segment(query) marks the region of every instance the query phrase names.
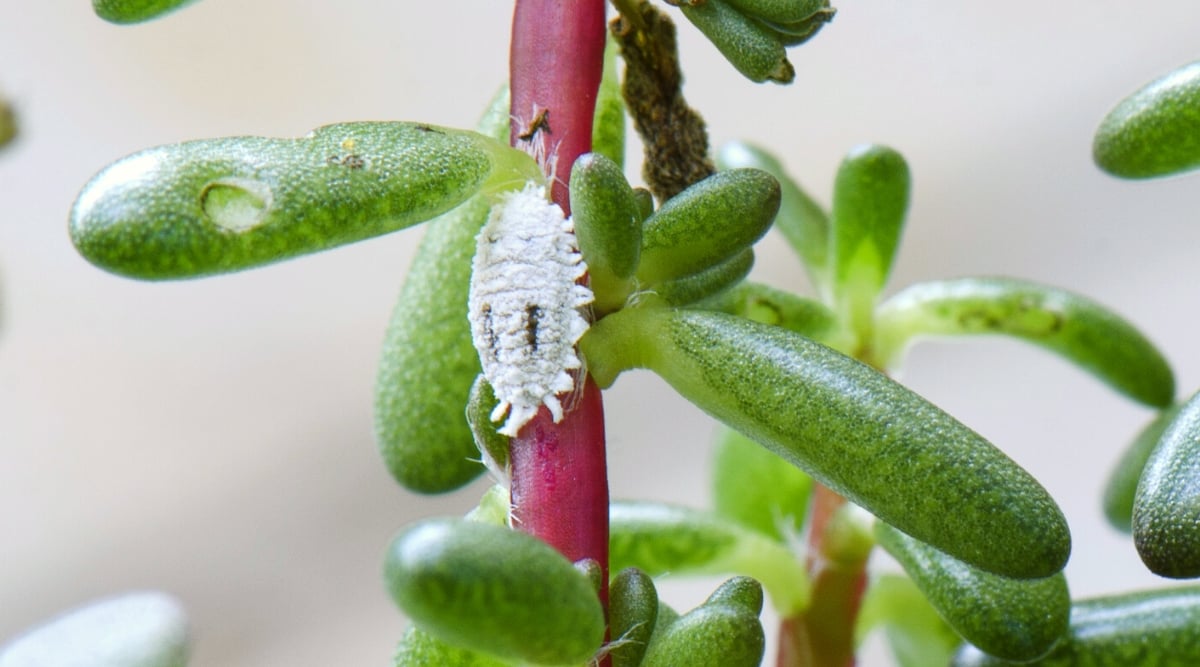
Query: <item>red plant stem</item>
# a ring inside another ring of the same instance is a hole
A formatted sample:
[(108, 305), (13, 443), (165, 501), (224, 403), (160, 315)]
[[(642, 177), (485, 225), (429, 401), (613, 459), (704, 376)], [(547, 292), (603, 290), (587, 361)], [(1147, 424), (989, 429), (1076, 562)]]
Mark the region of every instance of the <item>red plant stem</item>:
[(807, 565), (813, 584), (811, 606), (801, 615), (783, 619), (780, 628), (776, 667), (855, 667), (853, 630), (866, 584), (865, 560), (848, 562), (831, 552), (825, 541), (829, 524), (834, 515), (847, 501), (839, 495), (821, 484), (815, 484), (810, 522)]
[[(552, 180), (551, 197), (569, 215), (567, 180), (576, 157), (590, 151), (596, 99), (601, 78), (606, 35), (605, 0), (517, 0), (514, 13), (510, 59), (511, 143), (537, 157)], [(511, 490), (514, 527), (544, 540), (573, 561), (592, 559), (602, 567), (600, 598), (607, 606), (609, 503), (602, 400), (599, 389), (587, 374), (580, 374), (580, 399), (574, 404), (564, 395), (566, 412), (562, 421), (555, 424), (544, 407), (510, 442)]]
[(574, 562), (585, 558), (595, 560), (603, 570), (601, 600), (607, 600), (608, 531), (609, 515), (603, 412), (600, 390), (588, 375), (577, 405), (560, 423), (554, 424), (545, 408), (511, 441), (511, 493), (514, 526), (547, 542)]
[(577, 157), (591, 150), (593, 120), (597, 93), (602, 74), (606, 35), (605, 0), (517, 0), (514, 15), (510, 57), (511, 135), (512, 145), (522, 147), (543, 161), (544, 167), (553, 178), (551, 193), (553, 201), (570, 214), (567, 185), (571, 167)]

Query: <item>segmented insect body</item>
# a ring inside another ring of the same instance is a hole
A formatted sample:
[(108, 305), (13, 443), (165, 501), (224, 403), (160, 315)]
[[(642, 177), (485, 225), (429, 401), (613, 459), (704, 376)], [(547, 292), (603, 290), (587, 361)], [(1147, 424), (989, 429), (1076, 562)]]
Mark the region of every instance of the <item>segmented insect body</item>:
[(580, 309), (593, 301), (591, 289), (575, 283), (587, 270), (578, 249), (571, 221), (565, 219), (561, 208), (546, 199), (544, 188), (531, 183), (524, 190), (504, 195), (477, 237), (477, 248), (473, 263), (468, 304), (473, 342), (479, 354), (483, 371), (500, 402), (489, 417), (495, 422), (509, 415), (500, 432), (513, 437), (545, 404), (556, 422), (562, 420), (563, 410), (559, 395), (574, 390), (574, 380), (570, 372), (582, 366), (574, 346), (589, 326)]

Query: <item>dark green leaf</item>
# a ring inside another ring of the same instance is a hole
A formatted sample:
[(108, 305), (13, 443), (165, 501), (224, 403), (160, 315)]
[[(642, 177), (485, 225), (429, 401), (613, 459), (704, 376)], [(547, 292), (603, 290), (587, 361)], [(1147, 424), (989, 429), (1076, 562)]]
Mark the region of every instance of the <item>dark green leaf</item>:
[(612, 667), (639, 667), (656, 626), (659, 602), (655, 585), (650, 577), (636, 568), (625, 568), (611, 582), (609, 591), (610, 603), (609, 607)]
[(95, 176), (82, 190), (71, 212), (69, 228), (76, 247), (91, 262), (113, 272), (144, 279), (188, 278), (249, 268), (395, 231), (437, 217), (478, 192), (515, 187), (542, 176), (532, 158), (491, 138), (471, 132), (400, 122), (365, 122), (325, 126), (298, 140), (245, 137), (193, 141), (150, 149), (118, 161)]
[(765, 26), (728, 5), (724, 0), (707, 0), (702, 3), (680, 5), (685, 17), (703, 33), (741, 74), (754, 82), (773, 81), (780, 83), (791, 83), (795, 75), (794, 68), (788, 60), (783, 43)]
[(1017, 663), (990, 656), (971, 646), (965, 646), (955, 657), (951, 667), (999, 667), (1018, 664), (1033, 667), (1194, 667), (1200, 663), (1200, 588), (1189, 587), (1119, 595), (1077, 602), (1072, 607), (1069, 633), (1049, 655), (1033, 662)]
[(1135, 496), (1132, 515), (1133, 536), (1140, 556), (1150, 570), (1162, 576), (1174, 578), (1200, 578), (1200, 392), (1188, 400), (1165, 430), (1145, 465)]
[(429, 520), (406, 529), (393, 542), (388, 551), (385, 570), (388, 587), (396, 603), (422, 630), (452, 645), (509, 660), (555, 665), (584, 663), (600, 648), (605, 628), (604, 614), (591, 581), (555, 550), (534, 537), (502, 527), (460, 520)]
[(1043, 579), (1027, 580), (1012, 579), (978, 570), (902, 533), (882, 522), (876, 522), (876, 533), (880, 545), (897, 559), (932, 605), (953, 628), (974, 645), (993, 655), (1020, 661), (1033, 660), (1047, 653), (1067, 631), (1070, 609), (1070, 598), (1065, 578), (1061, 573)]
[(731, 590), (720, 589), (704, 603), (667, 625), (660, 623), (645, 654), (640, 667), (759, 667), (765, 648), (765, 640), (757, 612), (747, 608), (744, 598), (748, 592), (745, 580), (738, 580)]
[(1120, 102), (1103, 120), (1095, 135), (1093, 150), (1094, 159), (1101, 168), (1114, 175), (1127, 178), (1147, 178), (1168, 175), (1200, 167), (1200, 61), (1182, 67), (1152, 82)]
[(597, 323), (581, 342), (597, 382), (606, 387), (626, 363), (650, 368), (706, 412), (810, 473), (814, 478), (907, 533), (977, 567), (1006, 576), (1037, 579), (1059, 572), (1069, 556), (1070, 538), (1065, 518), (1046, 491), (1026, 472), (987, 441), (928, 402), (873, 369), (789, 331), (712, 311), (647, 308), (622, 310)]
[(642, 241), (642, 221), (637, 201), (620, 167), (610, 159), (595, 153), (588, 153), (577, 159), (572, 169), (569, 185), (573, 223), (580, 250), (587, 264), (598, 311), (602, 313), (619, 308), (635, 287), (634, 274), (638, 266)]
[(670, 305), (688, 305), (707, 298), (716, 296), (738, 284), (748, 275), (753, 266), (755, 257), (753, 249), (747, 248), (731, 258), (706, 270), (691, 275), (660, 283), (654, 287), (654, 292)]
[(895, 367), (907, 345), (920, 336), (935, 335), (1003, 334), (1024, 340), (1053, 352), (1078, 365), (1126, 396), (1151, 406), (1166, 407), (1173, 401), (1175, 388), (1172, 370), (1158, 349), (1132, 325), (1098, 303), (1066, 291), (1025, 281), (1003, 278), (965, 278), (916, 284), (897, 293), (879, 308), (875, 324), (877, 357), (883, 366)]
[(779, 207), (780, 191), (778, 182), (766, 172), (752, 169), (740, 169), (717, 173), (691, 186), (665, 203), (645, 221), (642, 240), (641, 260), (637, 275), (644, 286), (652, 286), (660, 282), (694, 274), (719, 264), (749, 247), (766, 233)]
[(1105, 486), (1103, 501), (1103, 508), (1110, 525), (1127, 534), (1132, 532), (1132, 518), (1135, 494), (1146, 464), (1165, 431), (1178, 414), (1182, 403), (1162, 411), (1140, 431), (1114, 468)]

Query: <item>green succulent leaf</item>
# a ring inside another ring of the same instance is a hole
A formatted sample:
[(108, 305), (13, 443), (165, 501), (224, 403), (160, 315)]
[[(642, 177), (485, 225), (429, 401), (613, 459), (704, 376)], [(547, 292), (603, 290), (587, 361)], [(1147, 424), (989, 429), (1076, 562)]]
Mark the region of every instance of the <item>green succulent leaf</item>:
[(1200, 663), (1200, 633), (1195, 632), (1200, 623), (1200, 587), (1184, 587), (1111, 596), (1076, 602), (1072, 607), (1069, 632), (1048, 655), (1035, 661), (1018, 663), (987, 655), (976, 647), (965, 645), (954, 657), (951, 667), (999, 667), (1018, 664), (1033, 667), (1190, 667)]
[(1104, 118), (1094, 137), (1093, 154), (1098, 166), (1113, 175), (1126, 178), (1150, 178), (1178, 173), (1200, 167), (1200, 61), (1177, 69), (1152, 82), (1123, 100)]
[(500, 426), (491, 420), (490, 415), (499, 402), (491, 385), (481, 372), (471, 387), (466, 410), (466, 419), (477, 447), (485, 465), (497, 479), (508, 480), (508, 474), (510, 437), (499, 432)]
[(732, 429), (721, 427), (718, 432), (713, 465), (713, 495), (716, 514), (786, 544), (800, 536), (806, 518), (814, 481), (806, 473)]
[(1137, 488), (1132, 511), (1132, 530), (1139, 555), (1150, 570), (1162, 576), (1174, 578), (1200, 578), (1200, 392), (1182, 405), (1174, 420), (1167, 426), (1147, 461)]
[(409, 628), (400, 642), (393, 661), (394, 667), (514, 667), (515, 663), (498, 659), (492, 656), (451, 645), (414, 626)]
[[(641, 667), (677, 667), (684, 665), (691, 667), (759, 667), (765, 648), (765, 641), (758, 610), (747, 607), (756, 583), (745, 578), (736, 578), (724, 584), (704, 603), (666, 625), (660, 623), (645, 653)], [(760, 587), (758, 594), (759, 607), (762, 599)]]
[(702, 32), (707, 38), (742, 75), (754, 82), (772, 81), (785, 84), (792, 82), (795, 76), (794, 66), (788, 61), (784, 43), (760, 22), (740, 12), (723, 0), (708, 0), (694, 4), (683, 3), (680, 7), (686, 18)]
[(583, 664), (600, 648), (605, 628), (604, 614), (590, 579), (551, 547), (533, 537), (503, 527), (460, 520), (428, 520), (406, 529), (394, 540), (387, 554), (385, 571), (388, 587), (395, 602), (422, 630), (447, 643), (503, 659), (543, 665)]
[(195, 0), (92, 0), (93, 8), (97, 16), (107, 21), (118, 24), (129, 24), (147, 21), (161, 16), (190, 4)]
[(621, 570), (611, 583), (609, 590), (609, 601), (610, 633), (612, 640), (609, 653), (613, 667), (636, 667), (640, 665), (655, 628), (660, 604), (653, 580), (641, 570), (632, 567)]
[(710, 513), (671, 505), (646, 502), (614, 502), (610, 508), (610, 565), (612, 569), (636, 567), (652, 576), (669, 573), (682, 575), (740, 573), (760, 580), (770, 594), (774, 605), (781, 613), (794, 613), (808, 604), (809, 582), (803, 565), (787, 547), (776, 541)]
[(688, 305), (721, 294), (742, 281), (750, 272), (754, 264), (755, 256), (752, 248), (748, 248), (729, 259), (710, 268), (691, 275), (660, 283), (653, 288), (654, 293), (671, 305)]
[(782, 234), (803, 262), (811, 282), (818, 293), (828, 296), (829, 238), (830, 223), (828, 215), (786, 172), (783, 166), (776, 157), (763, 149), (748, 143), (734, 142), (724, 145), (716, 156), (719, 169), (754, 168), (765, 171), (777, 179), (781, 187), (781, 203), (774, 225)]
[(610, 36), (606, 44), (603, 74), (597, 96), (596, 107), (593, 124), (593, 152), (603, 155), (620, 167), (624, 166), (625, 151), (626, 109), (621, 90), (620, 74), (617, 61), (619, 49), (615, 40)]
[[(483, 473), (474, 436), (463, 414), (472, 386), (482, 369), (472, 341), (466, 311), (472, 260), (476, 248), (475, 237), (489, 216), (491, 204), (487, 196), (478, 195), (428, 224), (390, 318), (384, 338), (375, 385), (374, 424), (377, 445), (391, 475), (407, 489), (425, 493), (443, 493), (460, 487)], [(506, 86), (497, 93), (477, 126), (480, 133), (504, 141), (509, 130), (509, 96)]]
[(648, 367), (706, 412), (811, 474), (815, 479), (903, 531), (983, 570), (1018, 578), (1042, 578), (1061, 570), (1070, 552), (1070, 536), (1064, 516), (1046, 491), (1026, 472), (987, 441), (922, 398), (873, 369), (790, 331), (715, 312), (650, 307), (622, 310), (598, 322), (580, 342), (598, 384), (609, 385), (624, 367)]
[(908, 165), (902, 156), (892, 148), (876, 145), (862, 145), (852, 150), (839, 167), (835, 181), (830, 234), (830, 254), (834, 296), (842, 312), (858, 331), (867, 332), (877, 297), (887, 280), (899, 244), (907, 213), (911, 183)]
[(796, 46), (804, 43), (813, 38), (828, 23), (836, 16), (836, 10), (829, 7), (815, 11), (810, 17), (796, 21), (784, 22), (773, 21), (762, 19), (761, 23), (770, 30), (779, 41), (786, 47)]
[(1178, 404), (1161, 412), (1139, 432), (1114, 468), (1105, 486), (1102, 504), (1104, 513), (1111, 526), (1120, 531), (1128, 534), (1132, 532), (1132, 520), (1134, 501), (1138, 485), (1151, 454), (1157, 446), (1166, 430), (1178, 415), (1182, 404)]
[(883, 522), (876, 522), (876, 535), (881, 546), (899, 561), (917, 586), (942, 617), (968, 641), (992, 655), (1019, 661), (1029, 661), (1046, 654), (1067, 631), (1070, 611), (1070, 598), (1065, 578), (1061, 573), (1043, 579), (1023, 580), (1006, 578), (974, 568), (900, 532)]
[(725, 0), (729, 5), (746, 15), (769, 21), (783, 23), (796, 23), (804, 21), (829, 8), (829, 0)]
[(639, 263), (642, 239), (642, 218), (634, 194), (618, 164), (600, 154), (588, 153), (577, 159), (573, 167), (569, 184), (573, 223), (580, 250), (588, 267), (592, 289), (595, 294), (595, 308), (602, 314), (621, 307), (635, 287), (634, 275)]
[(185, 612), (174, 598), (159, 592), (135, 592), (96, 601), (68, 612), (15, 638), (12, 642), (0, 648), (0, 667), (21, 667), (86, 665), (90, 667), (184, 667), (188, 661), (188, 625)]
[(841, 326), (834, 312), (821, 302), (759, 283), (743, 282), (728, 290), (693, 304), (698, 308), (722, 312), (765, 324), (781, 327), (822, 343), (840, 351), (851, 349), (853, 342)]
[(766, 172), (752, 169), (738, 169), (715, 174), (698, 182), (666, 202), (645, 221), (642, 238), (641, 260), (637, 275), (643, 287), (701, 272), (729, 259), (752, 245), (766, 233), (779, 207), (780, 191), (778, 182)]
[(400, 122), (363, 122), (325, 126), (300, 139), (244, 137), (192, 141), (150, 149), (122, 159), (100, 172), (82, 190), (71, 212), (69, 230), (77, 249), (91, 262), (111, 272), (143, 279), (176, 279), (241, 270), (399, 230), (441, 215), (475, 194), (516, 187), (542, 176), (532, 158), (498, 141), (473, 132)]
[(949, 627), (912, 581), (903, 575), (883, 574), (874, 579), (865, 592), (855, 626), (855, 643), (860, 645), (872, 631), (882, 628), (900, 667), (927, 667), (933, 665), (946, 665), (962, 641), (960, 636)]
[(1170, 405), (1176, 392), (1172, 370), (1159, 350), (1132, 325), (1104, 307), (1084, 297), (1066, 291), (1026, 281), (1004, 278), (964, 278), (922, 283), (904, 289), (879, 307), (876, 318), (876, 354), (881, 363), (891, 368), (898, 364), (907, 345), (920, 336), (943, 335), (1003, 334), (1027, 341), (1064, 357), (1128, 397), (1148, 405), (1161, 408)]

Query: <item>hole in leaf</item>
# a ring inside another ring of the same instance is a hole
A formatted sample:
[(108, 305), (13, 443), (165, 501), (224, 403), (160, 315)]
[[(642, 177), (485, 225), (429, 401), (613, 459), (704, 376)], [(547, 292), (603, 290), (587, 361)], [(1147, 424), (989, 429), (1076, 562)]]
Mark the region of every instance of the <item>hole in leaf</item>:
[(272, 192), (267, 184), (252, 179), (228, 178), (214, 181), (206, 185), (201, 194), (201, 204), (206, 215), (218, 226), (231, 232), (241, 232), (254, 228), (265, 221), (266, 214), (272, 204)]

